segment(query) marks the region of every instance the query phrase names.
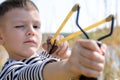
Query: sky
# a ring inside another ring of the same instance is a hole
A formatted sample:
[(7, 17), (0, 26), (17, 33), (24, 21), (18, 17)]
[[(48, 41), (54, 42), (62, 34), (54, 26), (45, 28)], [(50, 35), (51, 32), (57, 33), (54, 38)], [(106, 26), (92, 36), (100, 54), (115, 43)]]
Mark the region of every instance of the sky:
[[(82, 28), (84, 28), (96, 22), (105, 18), (111, 14), (116, 15), (116, 11), (118, 13), (120, 13), (120, 11), (117, 10), (120, 8), (120, 6), (118, 6), (119, 0), (31, 0), (37, 5), (38, 9), (39, 7), (40, 15), (42, 26), (41, 26), (43, 34), (45, 32), (52, 33), (56, 32), (59, 27), (65, 18), (66, 16), (74, 5), (75, 5), (77, 2), (80, 6), (79, 23)], [(68, 21), (64, 27), (62, 31), (63, 32), (73, 32), (78, 30), (78, 28), (76, 26), (75, 22), (76, 16), (76, 12), (75, 12)], [(105, 25), (101, 25), (99, 28), (103, 27)], [(4, 0), (0, 0), (1, 3)], [(118, 18), (119, 20), (119, 17)]]
[[(59, 27), (68, 13), (71, 9), (76, 3), (79, 3), (80, 7), (79, 22), (80, 26), (83, 28), (84, 28), (100, 20), (105, 18), (111, 14), (116, 14), (116, 7), (117, 5), (117, 10), (118, 8), (118, 7), (115, 0), (32, 0), (36, 2), (40, 11), (42, 23), (43, 24), (42, 29), (43, 27), (42, 31), (45, 32), (56, 32), (56, 31)], [(78, 28), (76, 26), (75, 21), (76, 17), (76, 13), (74, 13), (73, 16), (72, 15), (69, 21), (68, 21), (62, 31), (65, 32), (72, 32), (78, 30)], [(103, 27), (103, 26), (102, 24), (99, 28)], [(105, 7), (106, 5), (106, 9)], [(117, 11), (118, 13), (118, 9)]]

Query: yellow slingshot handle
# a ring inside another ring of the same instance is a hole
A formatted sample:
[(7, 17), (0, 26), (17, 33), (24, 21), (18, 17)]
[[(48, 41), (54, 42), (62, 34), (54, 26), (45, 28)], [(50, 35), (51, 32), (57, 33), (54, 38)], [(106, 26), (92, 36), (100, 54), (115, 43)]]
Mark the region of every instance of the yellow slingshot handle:
[(66, 23), (72, 15), (78, 8), (79, 5), (77, 3), (71, 10), (66, 17), (63, 22), (60, 26), (59, 28), (51, 40), (51, 44), (55, 43), (54, 42), (54, 41), (59, 34), (62, 29)]

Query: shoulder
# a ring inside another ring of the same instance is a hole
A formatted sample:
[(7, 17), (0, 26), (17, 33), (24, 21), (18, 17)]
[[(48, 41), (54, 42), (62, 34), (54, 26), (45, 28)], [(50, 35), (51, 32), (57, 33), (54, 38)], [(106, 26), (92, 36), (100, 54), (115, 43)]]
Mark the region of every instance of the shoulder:
[[(15, 69), (19, 67), (18, 71), (19, 70), (21, 66), (21, 69), (25, 64), (23, 62), (19, 61), (12, 60), (8, 60), (4, 65), (1, 72), (0, 73), (0, 80), (8, 75), (9, 75), (10, 72), (15, 70)], [(11, 76), (12, 78), (12, 75)]]

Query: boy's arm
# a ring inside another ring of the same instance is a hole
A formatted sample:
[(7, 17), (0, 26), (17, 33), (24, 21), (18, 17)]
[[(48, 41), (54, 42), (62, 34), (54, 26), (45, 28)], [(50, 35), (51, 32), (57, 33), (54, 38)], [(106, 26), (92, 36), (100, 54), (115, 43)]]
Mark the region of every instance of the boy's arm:
[[(78, 40), (75, 44), (72, 49), (72, 52), (71, 56), (67, 59), (65, 59), (59, 62), (50, 63), (46, 65), (43, 71), (43, 75), (45, 80), (68, 80), (72, 79), (77, 80), (79, 79), (80, 75), (83, 75), (87, 77), (95, 77), (95, 78), (100, 76), (104, 68), (105, 55), (106, 47), (104, 44), (101, 48), (101, 50), (98, 46), (95, 41), (91, 40)], [(89, 47), (88, 45), (89, 43)]]

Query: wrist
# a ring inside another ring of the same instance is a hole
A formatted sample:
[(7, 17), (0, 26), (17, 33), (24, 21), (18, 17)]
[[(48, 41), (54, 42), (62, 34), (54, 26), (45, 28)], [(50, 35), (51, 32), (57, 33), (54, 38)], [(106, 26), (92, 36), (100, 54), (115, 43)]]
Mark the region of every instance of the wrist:
[(67, 76), (67, 80), (77, 80), (73, 75), (73, 74), (70, 68), (71, 67), (69, 63), (68, 64), (68, 59), (64, 59), (66, 60), (63, 60), (63, 64), (64, 74), (65, 75)]

